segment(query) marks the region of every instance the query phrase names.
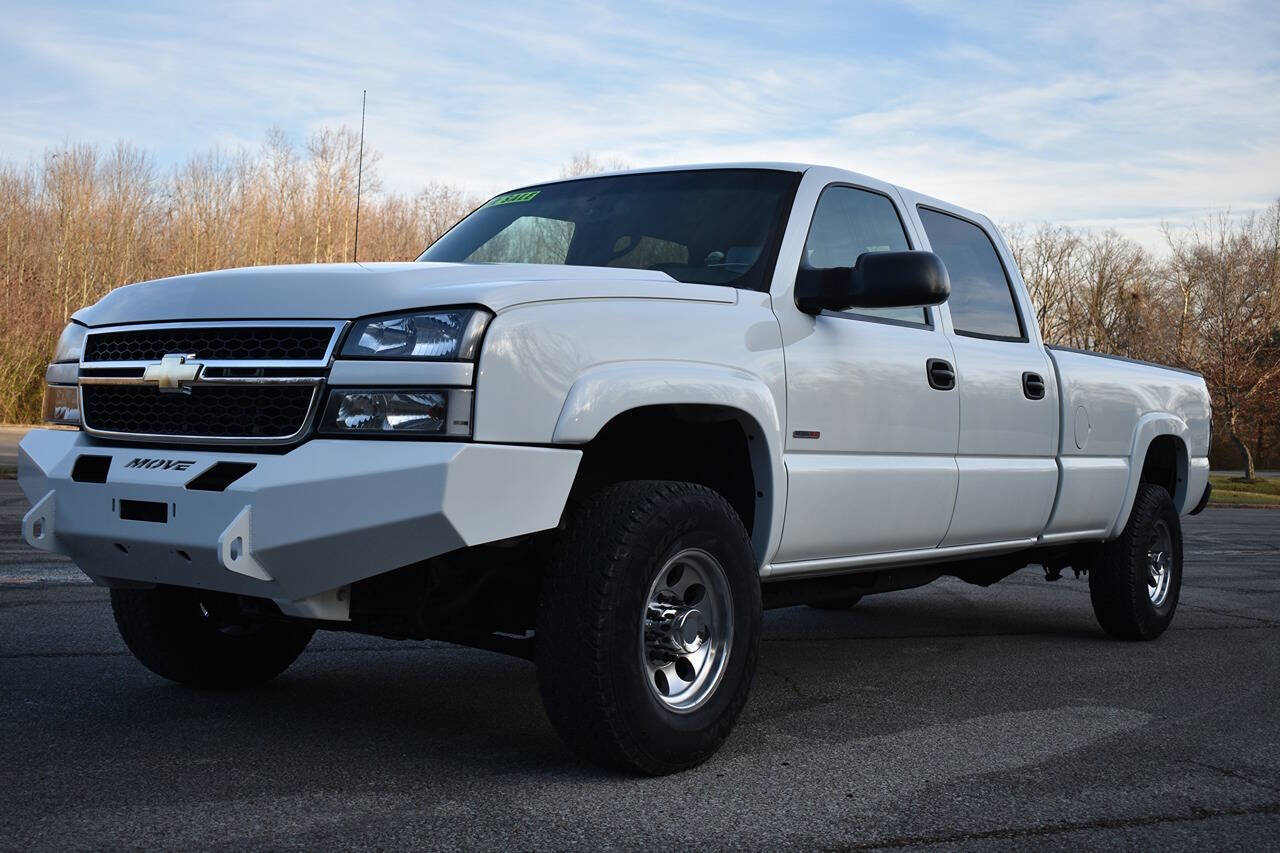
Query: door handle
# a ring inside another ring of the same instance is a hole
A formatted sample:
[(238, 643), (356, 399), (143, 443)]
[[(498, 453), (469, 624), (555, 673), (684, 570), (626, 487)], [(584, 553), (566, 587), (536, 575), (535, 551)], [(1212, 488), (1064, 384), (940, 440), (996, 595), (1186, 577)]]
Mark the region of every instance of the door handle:
[(926, 372), (929, 384), (933, 389), (945, 391), (954, 389), (956, 382), (955, 371), (950, 363), (942, 359), (928, 359), (926, 363)]
[(1024, 394), (1029, 400), (1039, 400), (1045, 398), (1046, 388), (1044, 380), (1040, 375), (1033, 372), (1024, 372), (1022, 375), (1022, 383)]

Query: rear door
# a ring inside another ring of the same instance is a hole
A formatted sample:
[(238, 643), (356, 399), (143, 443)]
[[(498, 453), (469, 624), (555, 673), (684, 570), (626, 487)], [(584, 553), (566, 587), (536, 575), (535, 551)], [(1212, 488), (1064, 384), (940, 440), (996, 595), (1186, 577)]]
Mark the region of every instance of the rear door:
[(960, 427), (957, 457), (959, 481), (955, 510), (942, 546), (955, 546), (1029, 539), (1039, 536), (1048, 521), (1057, 486), (1058, 395), (1052, 367), (1033, 323), (1026, 318), (1034, 316), (1010, 276), (1017, 271), (989, 222), (954, 209), (920, 203), (914, 208), (930, 249), (945, 262), (953, 291), (947, 305), (945, 328), (956, 359)]

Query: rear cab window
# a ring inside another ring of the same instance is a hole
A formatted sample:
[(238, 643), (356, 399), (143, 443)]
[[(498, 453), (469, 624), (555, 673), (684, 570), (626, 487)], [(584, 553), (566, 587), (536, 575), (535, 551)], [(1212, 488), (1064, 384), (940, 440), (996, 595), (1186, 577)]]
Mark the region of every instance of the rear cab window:
[(963, 218), (920, 205), (917, 209), (932, 251), (940, 257), (947, 269), (951, 284), (951, 294), (947, 304), (956, 334), (990, 339), (1026, 342), (1027, 338), (1008, 275), (991, 239), (980, 226)]

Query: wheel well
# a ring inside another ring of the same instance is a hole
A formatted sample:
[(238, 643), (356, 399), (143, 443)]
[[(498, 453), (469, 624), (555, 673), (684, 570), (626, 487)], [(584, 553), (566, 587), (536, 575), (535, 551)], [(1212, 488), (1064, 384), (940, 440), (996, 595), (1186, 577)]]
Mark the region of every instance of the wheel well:
[(629, 479), (660, 479), (681, 480), (705, 485), (721, 494), (739, 515), (749, 535), (768, 531), (768, 506), (765, 498), (770, 490), (767, 448), (756, 421), (738, 409), (703, 405), (666, 405), (637, 408), (615, 416), (586, 446), (571, 495), (581, 498), (609, 484)]
[(1161, 486), (1167, 490), (1177, 506), (1181, 506), (1186, 483), (1187, 463), (1185, 446), (1179, 437), (1172, 435), (1161, 435), (1153, 439), (1147, 449), (1139, 481)]

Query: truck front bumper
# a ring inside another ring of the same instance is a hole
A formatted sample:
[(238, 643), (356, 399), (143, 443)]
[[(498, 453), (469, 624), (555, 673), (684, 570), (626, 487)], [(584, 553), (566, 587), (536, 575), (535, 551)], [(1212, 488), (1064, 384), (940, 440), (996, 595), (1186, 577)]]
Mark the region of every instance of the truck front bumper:
[[(581, 457), (580, 451), (471, 443), (361, 440), (313, 440), (280, 455), (102, 445), (79, 431), (33, 430), (20, 443), (19, 484), (33, 507), (23, 519), (24, 539), (36, 548), (67, 555), (91, 578), (102, 584), (163, 583), (273, 599), (287, 612), (333, 619), (343, 608), (324, 607), (347, 584), (453, 550), (552, 528), (558, 524)], [(253, 466), (219, 491), (212, 477), (192, 483), (220, 462)]]

